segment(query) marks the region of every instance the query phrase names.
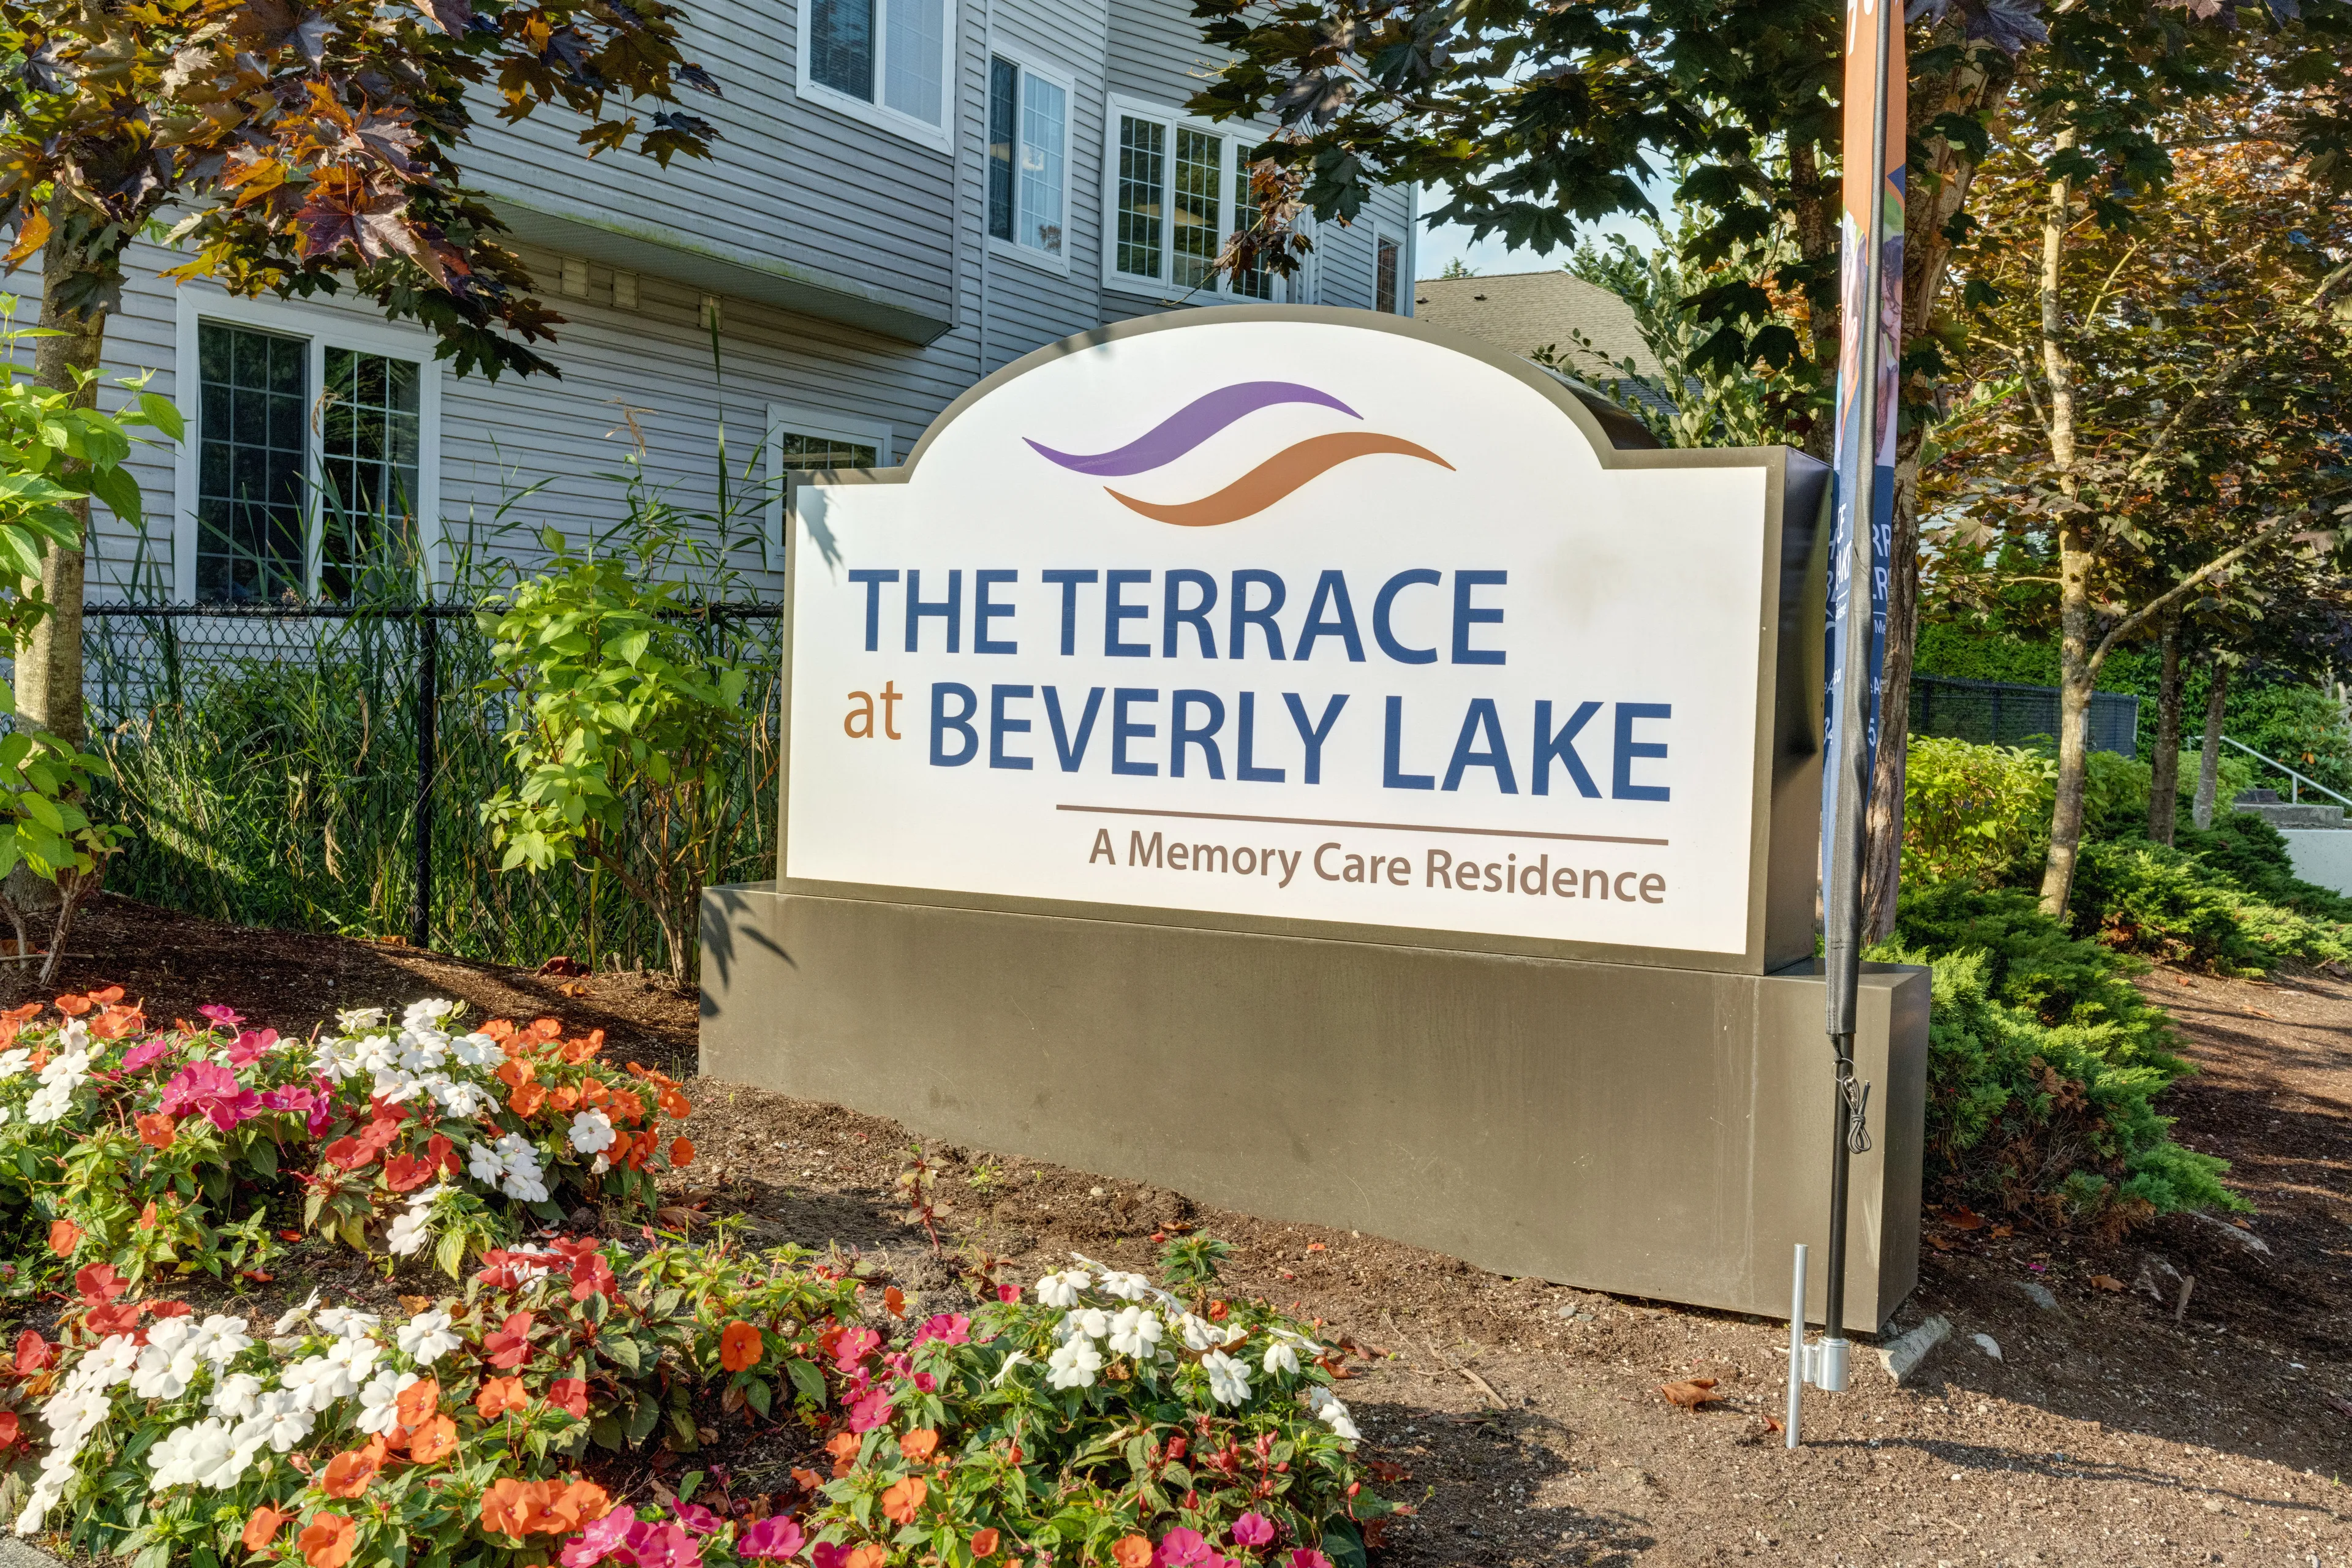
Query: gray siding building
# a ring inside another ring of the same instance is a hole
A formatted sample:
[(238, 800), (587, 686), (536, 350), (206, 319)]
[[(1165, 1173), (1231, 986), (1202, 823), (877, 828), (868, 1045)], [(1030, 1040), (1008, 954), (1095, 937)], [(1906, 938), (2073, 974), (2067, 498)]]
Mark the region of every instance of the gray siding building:
[[(713, 158), (658, 165), (630, 153), (583, 158), (564, 113), (546, 110), (517, 127), (483, 116), (467, 165), (509, 224), (546, 300), (567, 320), (551, 350), (562, 379), (457, 377), (414, 323), (387, 322), (370, 302), (248, 300), (159, 277), (177, 258), (142, 243), (107, 349), (110, 369), (143, 372), (190, 416), (189, 440), (141, 470), (150, 513), (139, 531), (100, 515), (90, 549), (90, 597), (185, 601), (338, 597), (386, 535), (412, 547), (441, 585), (480, 563), (536, 560), (544, 527), (585, 539), (624, 519), (629, 478), (667, 500), (741, 574), (735, 594), (773, 594), (782, 541), (781, 475), (787, 468), (896, 462), (961, 390), (1039, 345), (1105, 322), (1163, 310), (1252, 299), (1412, 311), (1413, 203), (1410, 190), (1385, 191), (1354, 226), (1325, 226), (1301, 278), (1221, 280), (1211, 265), (1243, 210), (1247, 130), (1192, 120), (1182, 106), (1217, 66), (1179, 0), (708, 0), (692, 5), (687, 47), (724, 89), (691, 106), (721, 130)], [(722, 430), (730, 503), (720, 520)]]

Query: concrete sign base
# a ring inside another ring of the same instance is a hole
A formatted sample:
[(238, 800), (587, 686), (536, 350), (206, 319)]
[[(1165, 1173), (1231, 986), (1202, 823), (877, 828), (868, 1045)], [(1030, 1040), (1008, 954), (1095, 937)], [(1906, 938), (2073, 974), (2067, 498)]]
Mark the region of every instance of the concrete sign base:
[[(896, 1118), (915, 1131), (1181, 1191), (1196, 1200), (1276, 1218), (1365, 1230), (1516, 1276), (1773, 1317), (1787, 1312), (1791, 1243), (1825, 1244), (1833, 1100), (1817, 968), (1745, 975), (783, 893), (757, 884), (709, 889), (704, 898), (701, 1069), (706, 1075)], [(1916, 1281), (1930, 983), (1924, 969), (1871, 965), (1861, 981), (1858, 1073), (1874, 1087), (1872, 1150), (1853, 1161), (1847, 1329), (1874, 1331)]]

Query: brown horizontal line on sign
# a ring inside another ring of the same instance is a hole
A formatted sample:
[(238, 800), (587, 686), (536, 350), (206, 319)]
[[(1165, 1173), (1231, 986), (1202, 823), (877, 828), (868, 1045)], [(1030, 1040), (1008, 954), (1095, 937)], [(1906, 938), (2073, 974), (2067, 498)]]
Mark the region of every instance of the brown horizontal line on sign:
[(1093, 814), (1400, 831), (1664, 847), (1669, 845), (1668, 839), (1600, 835), (1326, 819), (1316, 819), (1202, 812), (1102, 806), (1066, 804), (1055, 806), (1057, 811)]

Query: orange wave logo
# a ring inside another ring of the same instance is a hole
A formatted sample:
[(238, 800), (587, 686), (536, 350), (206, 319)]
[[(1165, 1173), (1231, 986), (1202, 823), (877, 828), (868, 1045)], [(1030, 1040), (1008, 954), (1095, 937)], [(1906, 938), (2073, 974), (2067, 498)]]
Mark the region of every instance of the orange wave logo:
[[(1340, 431), (1307, 438), (1279, 451), (1223, 488), (1195, 500), (1173, 502), (1147, 501), (1106, 486), (1106, 492), (1132, 511), (1181, 528), (1218, 526), (1255, 515), (1345, 462), (1373, 455), (1403, 455), (1453, 470), (1453, 464), (1416, 442), (1373, 431)], [(1177, 460), (1226, 427), (1266, 407), (1293, 403), (1318, 405), (1360, 419), (1357, 412), (1331, 395), (1301, 384), (1263, 381), (1234, 384), (1202, 395), (1127, 445), (1097, 454), (1069, 454), (1030, 439), (1027, 444), (1050, 461), (1070, 470), (1107, 477), (1126, 477), (1155, 471)]]

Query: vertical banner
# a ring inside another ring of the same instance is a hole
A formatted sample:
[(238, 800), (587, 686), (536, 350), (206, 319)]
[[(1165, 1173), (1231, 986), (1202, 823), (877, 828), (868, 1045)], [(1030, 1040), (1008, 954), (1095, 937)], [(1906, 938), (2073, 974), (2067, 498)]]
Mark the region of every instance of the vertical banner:
[[(1876, 468), (1870, 490), (1868, 612), (1872, 618), (1864, 742), (1866, 755), (1876, 742), (1885, 642), (1902, 310), (1906, 64), (1900, 0), (1848, 0), (1843, 120), (1843, 197), (1841, 233), (1841, 347), (1835, 405), (1834, 493), (1826, 639), (1828, 685), (1822, 794), (1823, 886), (1828, 887), (1840, 750), (1846, 616), (1857, 612), (1849, 547), (1864, 464)], [(1877, 333), (1873, 387), (1863, 387), (1864, 331)], [(1886, 74), (1883, 87), (1876, 77), (1881, 30), (1886, 35)], [(1883, 99), (1886, 119), (1883, 142), (1874, 135), (1874, 107)], [(1871, 256), (1872, 205), (1878, 205), (1878, 255)], [(1865, 769), (1862, 811), (1867, 812), (1868, 773)], [(1884, 145), (1883, 168), (1874, 151)]]

